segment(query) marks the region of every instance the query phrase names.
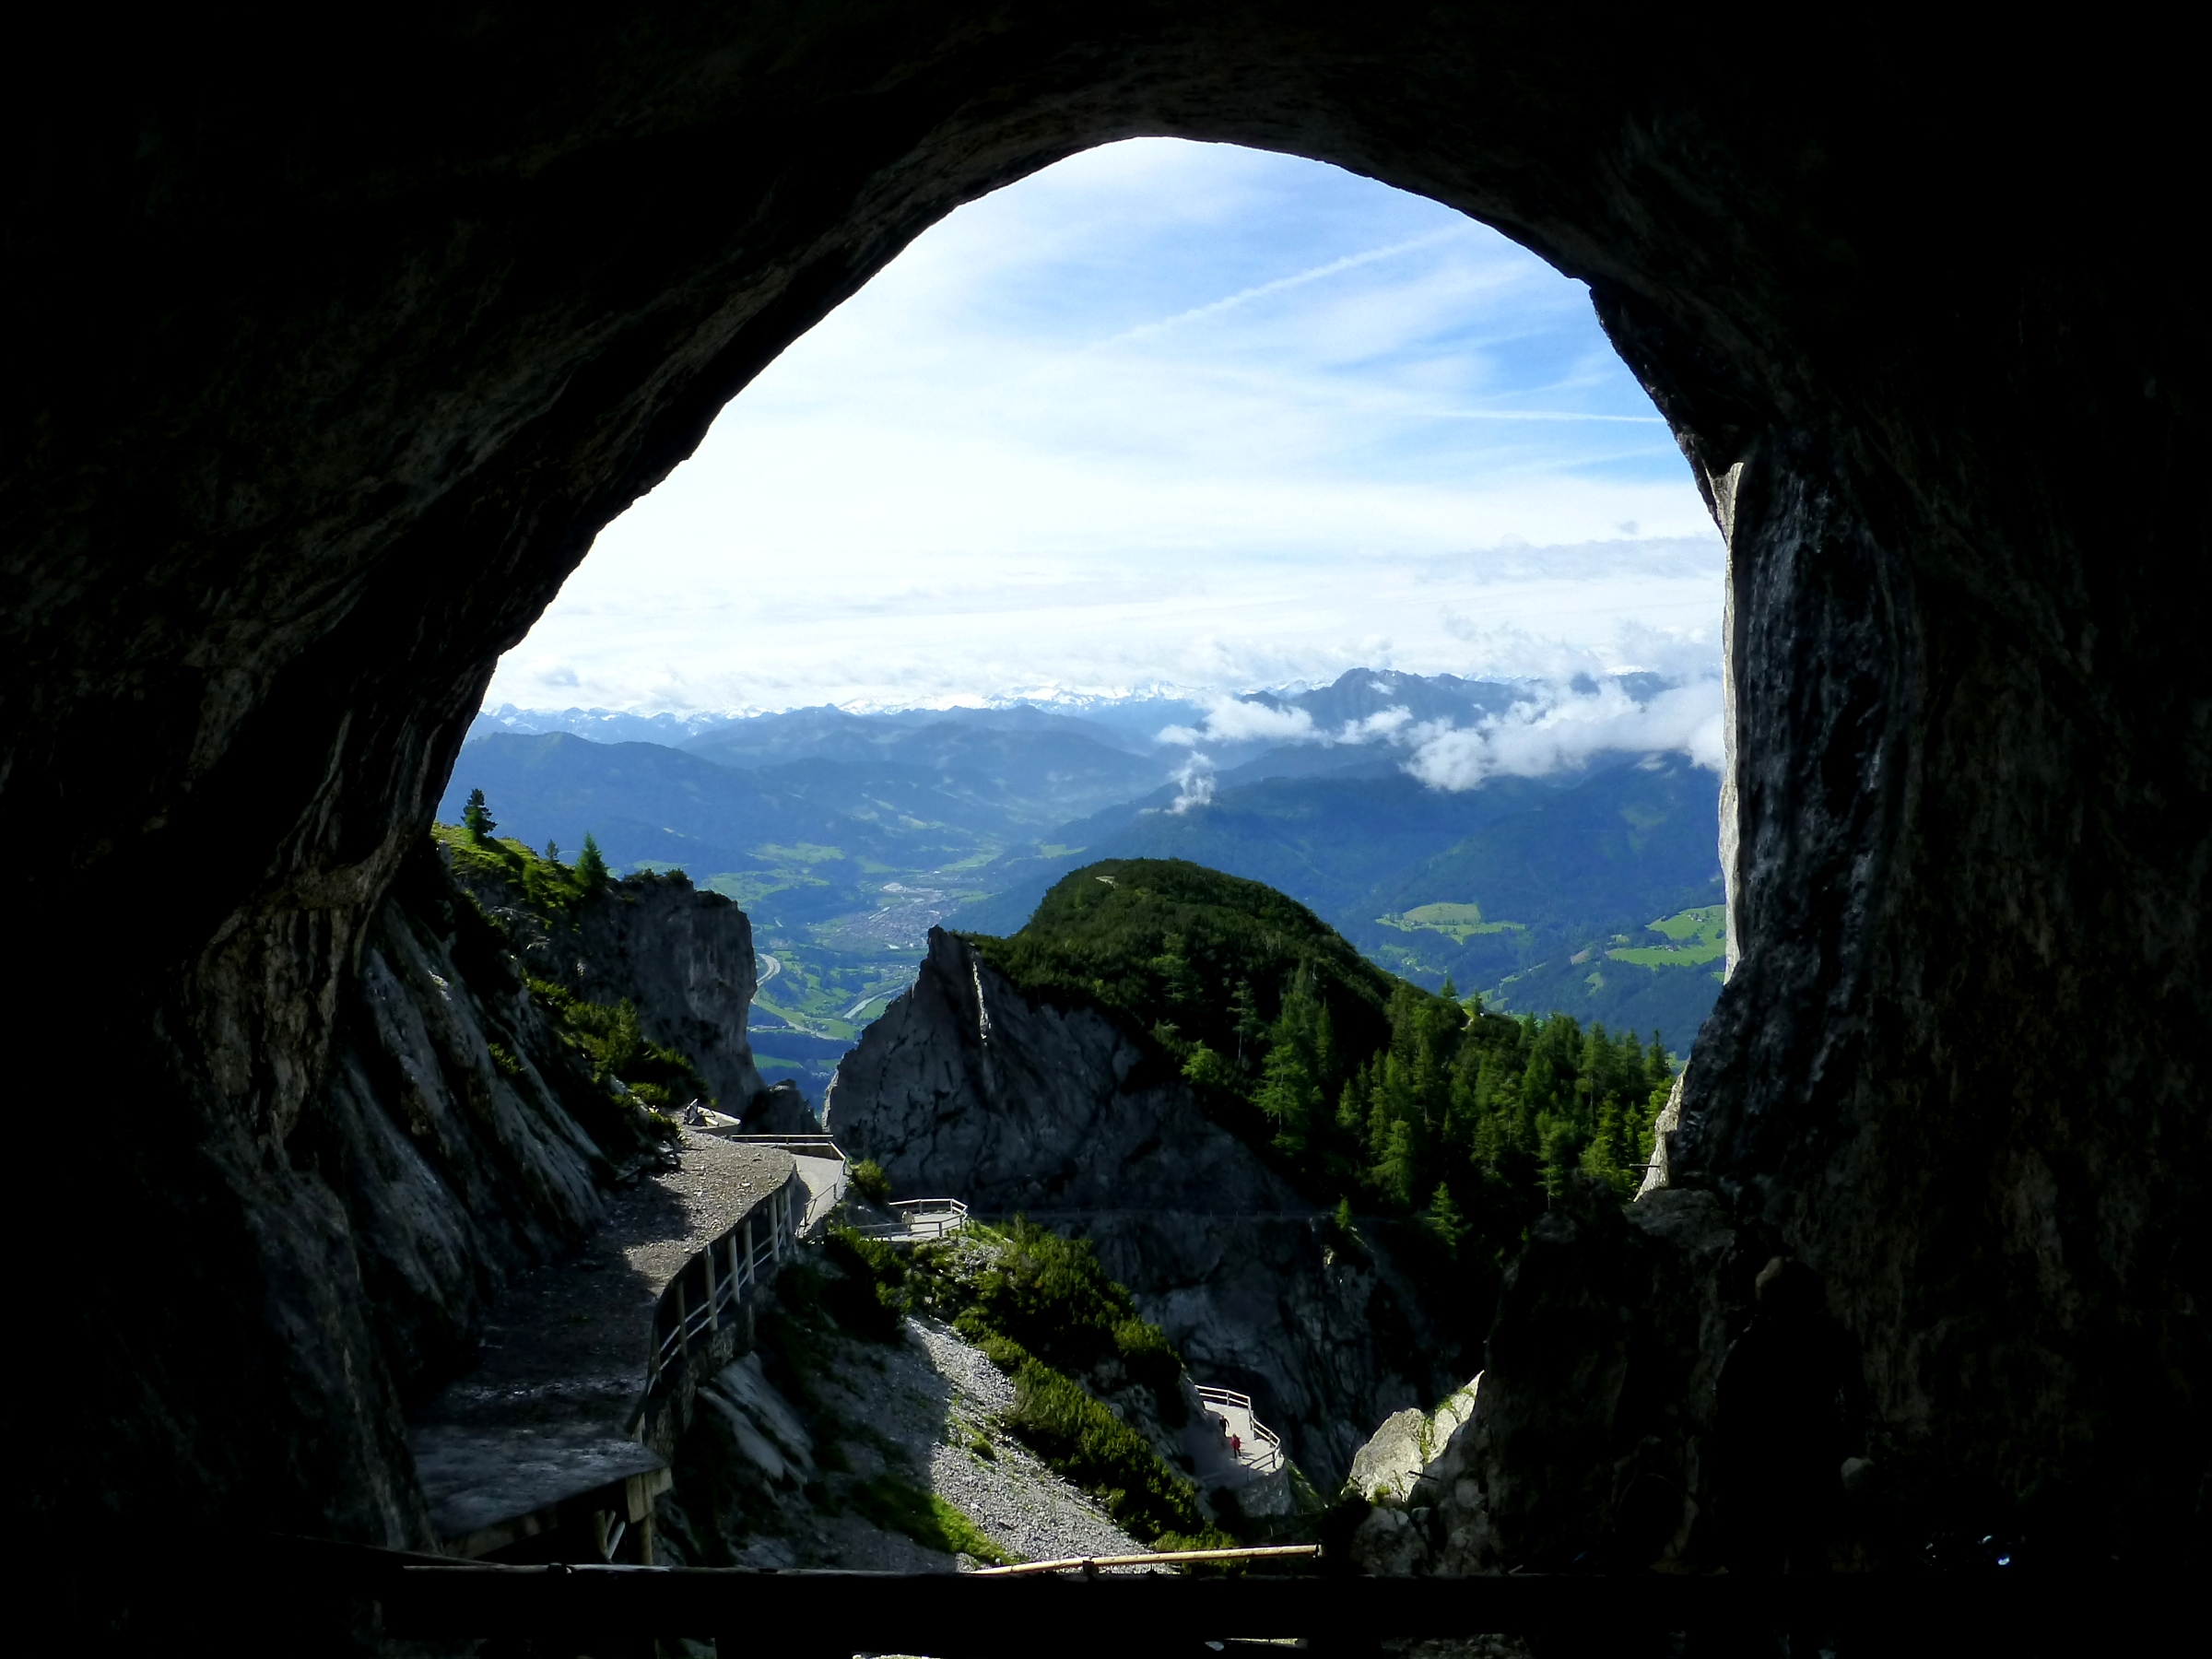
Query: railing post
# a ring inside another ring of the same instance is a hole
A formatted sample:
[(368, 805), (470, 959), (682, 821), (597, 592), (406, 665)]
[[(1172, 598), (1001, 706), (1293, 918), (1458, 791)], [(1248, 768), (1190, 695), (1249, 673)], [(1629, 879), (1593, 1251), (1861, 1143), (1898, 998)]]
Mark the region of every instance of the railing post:
[(743, 1265), (739, 1254), (739, 1239), (737, 1230), (733, 1229), (727, 1237), (729, 1262), (728, 1282), (731, 1287), (733, 1312), (743, 1295), (746, 1284)]
[(688, 1356), (689, 1351), (687, 1307), (683, 1283), (683, 1273), (679, 1270), (673, 1283), (677, 1331), (680, 1349)]

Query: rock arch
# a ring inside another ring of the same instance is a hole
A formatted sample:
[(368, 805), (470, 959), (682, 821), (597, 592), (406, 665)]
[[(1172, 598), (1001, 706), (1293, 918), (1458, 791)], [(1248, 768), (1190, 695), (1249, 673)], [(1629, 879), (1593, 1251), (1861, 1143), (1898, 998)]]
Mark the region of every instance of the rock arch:
[[(8, 250), (19, 309), (0, 480), (10, 593), (0, 677), (0, 838), (13, 898), (19, 1167), (39, 1168), (95, 1107), (96, 1182), (25, 1177), (18, 1227), (81, 1266), (33, 1315), (74, 1375), (32, 1486), (55, 1524), (171, 1528), (182, 1514), (403, 1540), (419, 1521), (340, 1201), (300, 1145), (360, 931), (428, 817), (497, 653), (522, 635), (604, 523), (688, 453), (715, 411), (772, 355), (956, 204), (1090, 144), (1147, 133), (1252, 144), (1335, 161), (1472, 212), (1590, 282), (1607, 331), (1672, 422), (1731, 539), (1732, 882), (1745, 958), (1701, 1042), (1677, 1161), (1825, 1274), (1900, 1461), (1994, 1513), (2061, 1489), (2086, 1525), (2129, 1531), (2202, 1503), (2207, 994), (2203, 945), (2212, 735), (2200, 631), (2179, 587), (2202, 557), (2204, 303), (2176, 239), (2165, 163), (2201, 163), (2174, 53), (2108, 35), (2008, 48), (1861, 27), (1785, 52), (1760, 14), (1589, 16), (1541, 6), (794, 4), (747, 11), (673, 0), (642, 8), (521, 8), (305, 25), (284, 40), (217, 29), (49, 43), (19, 122)], [(153, 1260), (160, 1288), (118, 1320), (99, 1287), (141, 1283)]]

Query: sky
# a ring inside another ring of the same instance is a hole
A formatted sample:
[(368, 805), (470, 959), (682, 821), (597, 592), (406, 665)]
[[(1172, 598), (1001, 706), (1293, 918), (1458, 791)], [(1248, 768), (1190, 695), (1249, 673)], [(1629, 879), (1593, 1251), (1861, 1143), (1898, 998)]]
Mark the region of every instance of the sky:
[(782, 355), (724, 409), (694, 456), (608, 527), (529, 636), (500, 663), (488, 704), (731, 712), (837, 703), (855, 710), (1162, 689), (1217, 694), (1330, 679), (1350, 667), (1562, 678), (1578, 671), (1647, 668), (1700, 680), (1717, 674), (1721, 544), (1670, 432), (1599, 330), (1584, 286), (1458, 212), (1319, 163), (1223, 146), (1146, 138), (1090, 150), (955, 211)]

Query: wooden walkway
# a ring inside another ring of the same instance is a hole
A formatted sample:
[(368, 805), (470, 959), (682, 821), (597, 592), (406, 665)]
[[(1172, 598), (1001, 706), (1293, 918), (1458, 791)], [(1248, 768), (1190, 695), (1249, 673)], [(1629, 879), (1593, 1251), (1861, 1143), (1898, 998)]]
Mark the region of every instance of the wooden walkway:
[[(811, 1201), (794, 1157), (778, 1147), (732, 1144), (707, 1133), (683, 1133), (680, 1169), (646, 1177), (612, 1199), (605, 1223), (571, 1258), (523, 1275), (498, 1299), (487, 1319), (480, 1364), (409, 1418), (410, 1441), (431, 1517), (449, 1554), (477, 1558), (559, 1527), (570, 1535), (559, 1552), (569, 1559), (650, 1559), (650, 1500), (668, 1484), (666, 1457), (650, 1430), (654, 1390), (680, 1373), (696, 1343), (701, 1363), (743, 1335), (732, 1322), (792, 1247), (800, 1217)], [(730, 1263), (733, 1241), (745, 1259), (741, 1274)], [(574, 1548), (575, 1537), (588, 1531), (594, 1550)]]

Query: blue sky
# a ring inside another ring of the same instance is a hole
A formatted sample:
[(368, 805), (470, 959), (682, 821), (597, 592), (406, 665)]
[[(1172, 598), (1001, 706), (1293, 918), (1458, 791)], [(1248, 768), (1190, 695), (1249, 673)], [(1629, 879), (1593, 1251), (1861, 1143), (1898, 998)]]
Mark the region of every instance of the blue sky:
[(1721, 596), (1719, 541), (1669, 433), (1597, 327), (1583, 287), (1454, 211), (1317, 163), (1220, 146), (1144, 139), (1086, 153), (955, 212), (781, 358), (724, 411), (694, 458), (609, 528), (528, 639), (500, 664), (488, 700), (524, 705), (732, 711), (833, 702), (863, 707), (1168, 687), (1214, 692), (1331, 677), (1350, 666), (1557, 676), (1586, 666), (1712, 671)]

